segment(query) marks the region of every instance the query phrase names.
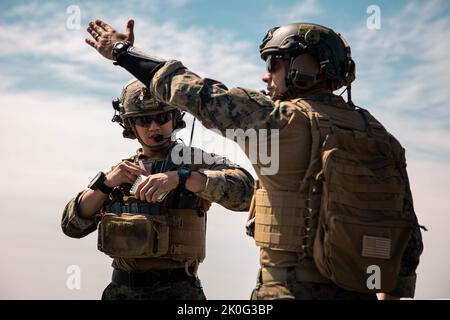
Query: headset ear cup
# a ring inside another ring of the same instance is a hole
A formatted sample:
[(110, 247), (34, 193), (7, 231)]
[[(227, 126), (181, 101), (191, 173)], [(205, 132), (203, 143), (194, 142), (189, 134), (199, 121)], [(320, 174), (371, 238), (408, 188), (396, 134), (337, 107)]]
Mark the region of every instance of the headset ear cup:
[(122, 135), (123, 133), (123, 137), (125, 138), (132, 139), (136, 139), (136, 137), (132, 131), (128, 129), (124, 129)]
[(177, 129), (182, 129), (186, 127), (186, 123), (183, 119), (185, 112), (181, 112), (177, 110), (176, 112), (175, 110), (175, 116), (176, 118), (174, 130)]
[(178, 119), (176, 125), (176, 129), (182, 129), (186, 127), (186, 122), (182, 119)]
[(308, 54), (301, 54), (291, 59), (289, 67), (290, 75), (293, 83), (295, 87), (299, 89), (306, 90), (312, 87), (318, 83), (318, 79), (320, 72), (318, 61), (312, 55)]
[(136, 136), (132, 127), (132, 125), (129, 119), (124, 119), (124, 123), (123, 127), (124, 127), (123, 133), (122, 133), (124, 138), (132, 139), (136, 139)]
[(346, 76), (345, 81), (346, 79), (346, 84), (344, 85), (350, 85), (356, 78), (356, 65), (353, 59), (350, 58), (349, 64), (349, 68), (347, 73)]

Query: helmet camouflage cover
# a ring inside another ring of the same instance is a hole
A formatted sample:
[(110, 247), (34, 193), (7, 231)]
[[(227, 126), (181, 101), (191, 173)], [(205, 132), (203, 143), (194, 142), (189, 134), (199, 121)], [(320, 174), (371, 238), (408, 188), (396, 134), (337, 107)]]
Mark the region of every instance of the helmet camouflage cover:
[(350, 85), (355, 78), (355, 65), (351, 57), (351, 51), (347, 42), (340, 34), (335, 32), (331, 29), (317, 24), (307, 23), (293, 23), (279, 27), (275, 27), (269, 30), (263, 40), (260, 46), (260, 53), (263, 60), (267, 59), (269, 55), (275, 54), (283, 56), (283, 58), (292, 60), (299, 55), (307, 53), (314, 57), (318, 61), (320, 69), (320, 77), (325, 80), (329, 80), (333, 90)]
[[(178, 118), (180, 112), (177, 108), (161, 102), (155, 99), (150, 93), (147, 87), (138, 80), (134, 78), (125, 85), (122, 91), (121, 98), (117, 99), (112, 102), (114, 108), (116, 112), (112, 120), (113, 122), (117, 122), (124, 128), (123, 135), (125, 138), (136, 139), (136, 134), (133, 127), (132, 120), (133, 117), (145, 116), (149, 116), (166, 112), (175, 111), (175, 117)], [(178, 127), (183, 127), (181, 122), (177, 123)]]
[(166, 112), (176, 110), (176, 108), (158, 101), (150, 95), (148, 88), (137, 79), (133, 79), (124, 86), (120, 100), (121, 106), (120, 115), (123, 119), (131, 117), (140, 116), (152, 115)]

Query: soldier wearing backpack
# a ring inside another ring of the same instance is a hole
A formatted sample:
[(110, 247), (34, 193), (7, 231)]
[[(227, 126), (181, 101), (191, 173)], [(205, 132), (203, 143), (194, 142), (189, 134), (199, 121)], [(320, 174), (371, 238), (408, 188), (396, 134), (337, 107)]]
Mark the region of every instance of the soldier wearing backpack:
[[(99, 19), (87, 29), (94, 39), (85, 40), (104, 56), (115, 61), (147, 85), (156, 98), (193, 114), (208, 128), (268, 130), (268, 134), (277, 134), (279, 139), (279, 169), (275, 174), (265, 175), (263, 161), (255, 162), (254, 168), (259, 177), (249, 215), (248, 231), (260, 248), (260, 269), (252, 299), (375, 299), (378, 292), (384, 298), (414, 297), (416, 271), (423, 248), (420, 229), (415, 213), (407, 175), (404, 148), (367, 110), (355, 106), (351, 99), (351, 84), (355, 78), (355, 64), (351, 57), (350, 47), (341, 35), (326, 27), (307, 23), (296, 23), (270, 29), (260, 45), (261, 58), (266, 62), (267, 70), (262, 79), (267, 85), (268, 95), (243, 88), (229, 88), (217, 81), (200, 77), (189, 70), (179, 61), (165, 61), (142, 53), (134, 47), (133, 20), (129, 21), (125, 35), (118, 32)], [(332, 93), (342, 87), (347, 87), (348, 101)]]

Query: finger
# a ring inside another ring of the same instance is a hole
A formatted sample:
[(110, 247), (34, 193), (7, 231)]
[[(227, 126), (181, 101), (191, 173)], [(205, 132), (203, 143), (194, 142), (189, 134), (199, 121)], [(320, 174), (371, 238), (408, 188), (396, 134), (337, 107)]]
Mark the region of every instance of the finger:
[[(145, 189), (146, 190), (151, 187), (152, 184), (153, 186), (153, 182), (149, 179), (145, 179), (141, 181), (136, 189), (136, 193), (137, 192), (141, 193), (140, 192)], [(144, 199), (144, 196), (141, 198)]]
[[(94, 22), (93, 27), (94, 28), (101, 34), (104, 33), (108, 32), (103, 28), (102, 23), (102, 22), (104, 22), (99, 19), (98, 19)], [(99, 30), (101, 31), (98, 31)]]
[(104, 30), (109, 31), (113, 31), (114, 29), (114, 28), (110, 26), (110, 25), (99, 19), (97, 19), (95, 23), (104, 29)]
[(95, 31), (91, 28), (89, 28), (91, 27), (87, 28), (87, 30), (90, 34), (95, 40), (96, 42), (98, 41), (98, 37), (101, 36)]
[(86, 38), (85, 41), (85, 42), (95, 49), (97, 49), (96, 42), (95, 42), (91, 39)]
[(93, 21), (90, 21), (88, 25), (88, 32), (89, 32), (91, 33), (94, 29), (96, 25), (95, 24)]
[(153, 200), (153, 196), (157, 191), (158, 189), (156, 185), (153, 185), (145, 194), (145, 198), (147, 201), (148, 202), (154, 202)]
[(144, 173), (144, 172), (141, 168), (128, 165), (129, 164), (124, 164), (125, 167), (128, 172), (133, 174), (137, 176), (138, 176)]
[(124, 171), (123, 173), (125, 177), (126, 182), (131, 184), (135, 181), (137, 177), (134, 175), (128, 172)]
[(135, 168), (140, 168), (138, 169), (142, 168), (137, 164), (133, 162), (127, 161), (129, 160), (124, 160), (124, 163)]
[(103, 28), (96, 24), (91, 25), (89, 26), (96, 31), (99, 35), (102, 35), (106, 33), (106, 32)]
[(165, 192), (160, 189), (162, 188), (157, 187), (155, 192), (153, 193), (152, 198), (152, 202), (157, 202), (157, 200), (159, 196), (162, 193), (160, 192)]
[(149, 180), (142, 188), (139, 193), (140, 197), (141, 201), (142, 200), (146, 199), (146, 194), (150, 188), (151, 189), (153, 186), (153, 185)]
[(143, 181), (141, 181), (136, 188), (135, 193), (136, 194), (140, 194), (140, 192), (145, 185), (146, 185), (147, 181), (145, 180)]
[(131, 19), (127, 22), (125, 34), (127, 36), (127, 40), (131, 42), (132, 44), (134, 41), (134, 21), (135, 20)]
[(134, 174), (139, 175), (145, 173), (139, 166), (133, 163), (126, 161), (124, 161), (124, 165), (127, 169), (130, 172)]

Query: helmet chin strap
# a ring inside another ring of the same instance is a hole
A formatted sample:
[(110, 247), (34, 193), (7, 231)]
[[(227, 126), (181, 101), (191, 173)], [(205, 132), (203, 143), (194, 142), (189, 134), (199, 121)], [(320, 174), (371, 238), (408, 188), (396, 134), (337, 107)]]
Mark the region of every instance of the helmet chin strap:
[(347, 88), (347, 103), (351, 105), (351, 106), (355, 106), (352, 100), (351, 85), (348, 85)]

